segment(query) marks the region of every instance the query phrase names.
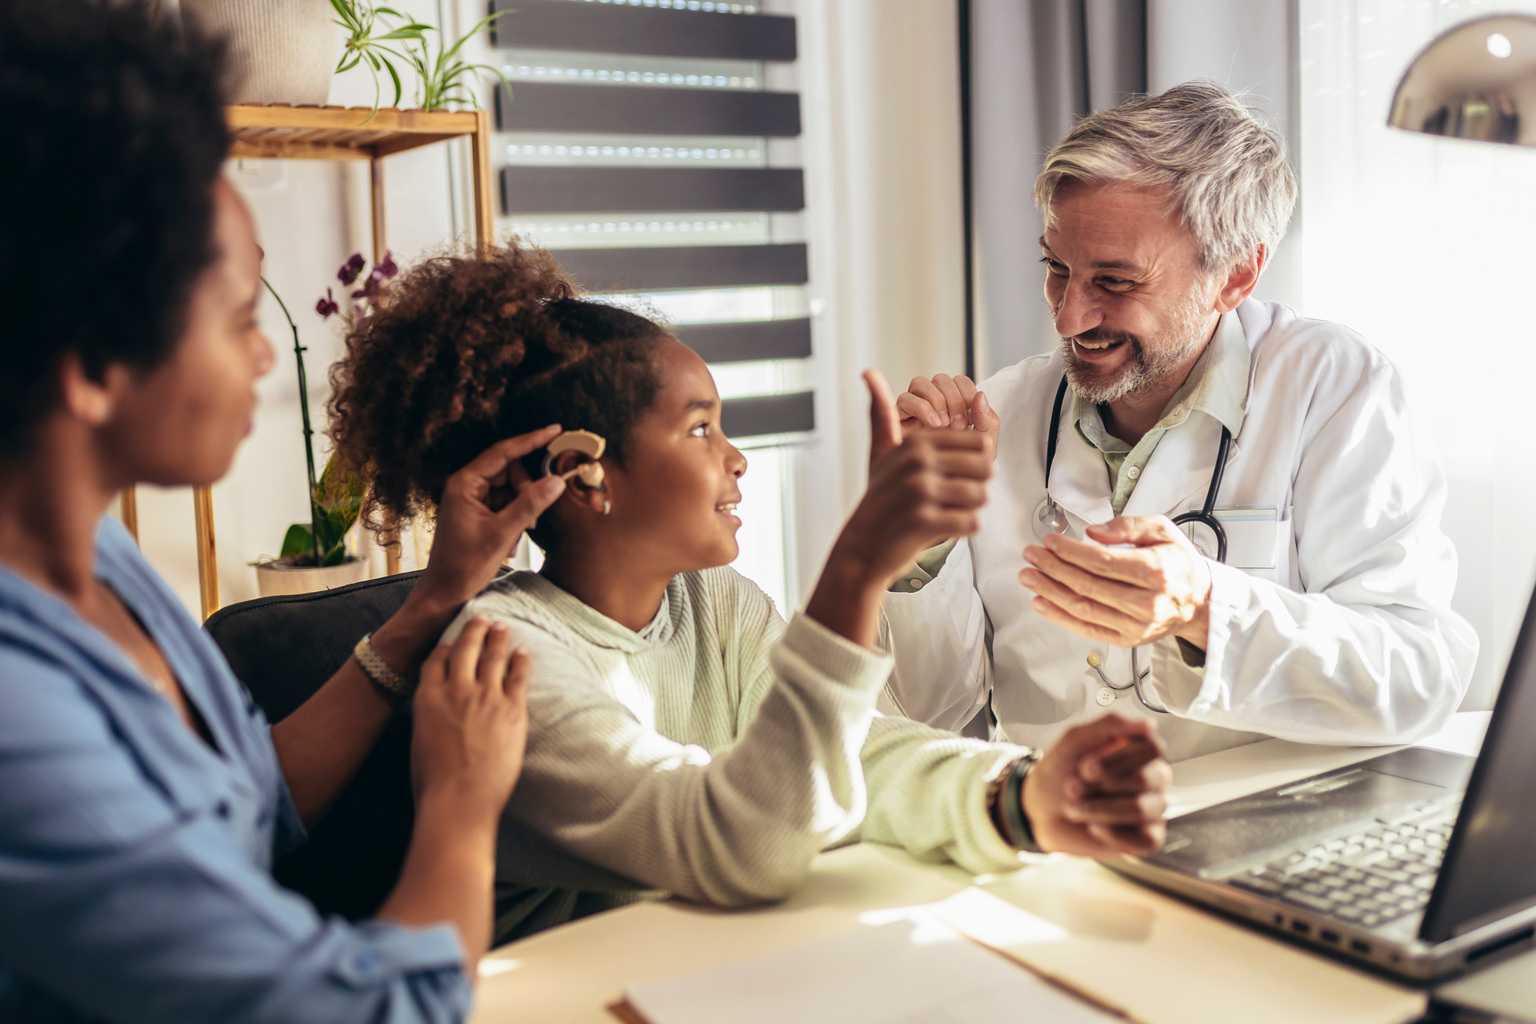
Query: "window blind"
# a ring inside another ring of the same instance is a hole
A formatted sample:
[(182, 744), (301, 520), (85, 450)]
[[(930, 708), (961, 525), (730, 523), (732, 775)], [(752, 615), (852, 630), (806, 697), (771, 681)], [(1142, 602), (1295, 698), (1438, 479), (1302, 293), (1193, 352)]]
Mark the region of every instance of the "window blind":
[[(754, 4), (663, 0), (492, 0), (492, 10), (512, 12), (494, 22), (495, 59), (513, 85), (496, 91), (500, 204), (513, 232), (553, 251), (582, 288), (622, 300), (632, 296), (669, 317), (679, 338), (712, 364), (803, 363), (811, 354), (807, 247), (781, 219), (805, 209), (801, 168), (769, 165), (770, 140), (796, 138), (801, 131), (799, 94), (767, 89), (764, 65), (796, 60), (795, 18), (760, 12)], [(732, 438), (769, 438), (815, 430), (813, 391), (791, 385), (774, 393), (727, 396), (722, 425)], [(776, 372), (774, 381), (796, 380), (796, 373)]]

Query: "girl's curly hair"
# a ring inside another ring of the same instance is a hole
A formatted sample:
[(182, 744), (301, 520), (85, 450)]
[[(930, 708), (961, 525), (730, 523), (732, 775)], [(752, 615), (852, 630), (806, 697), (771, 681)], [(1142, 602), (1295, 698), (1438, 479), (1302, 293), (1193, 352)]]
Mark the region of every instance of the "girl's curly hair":
[(440, 256), (420, 263), (396, 281), (381, 309), (348, 333), (345, 356), (331, 368), (330, 433), (340, 459), (370, 484), (362, 515), (369, 528), (378, 532), (405, 518), (434, 512), (448, 478), (493, 443), (553, 423), (594, 431), (608, 440), (607, 456), (623, 465), (629, 430), (654, 401), (661, 384), (652, 360), (654, 345), (668, 333), (653, 321), (624, 309), (579, 298), (575, 286), (548, 252), (509, 244), (470, 257)]

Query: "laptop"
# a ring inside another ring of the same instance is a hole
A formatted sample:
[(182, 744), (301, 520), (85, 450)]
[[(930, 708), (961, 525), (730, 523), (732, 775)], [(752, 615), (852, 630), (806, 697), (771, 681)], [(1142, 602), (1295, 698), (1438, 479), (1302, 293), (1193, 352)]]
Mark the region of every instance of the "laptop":
[(1105, 865), (1142, 883), (1303, 944), (1408, 982), (1426, 983), (1462, 974), (1536, 944), (1536, 602), (1533, 596), (1516, 640), (1481, 752), (1476, 759), (1425, 748), (1404, 749), (1172, 819), (1163, 851), (1151, 857), (1122, 859)]

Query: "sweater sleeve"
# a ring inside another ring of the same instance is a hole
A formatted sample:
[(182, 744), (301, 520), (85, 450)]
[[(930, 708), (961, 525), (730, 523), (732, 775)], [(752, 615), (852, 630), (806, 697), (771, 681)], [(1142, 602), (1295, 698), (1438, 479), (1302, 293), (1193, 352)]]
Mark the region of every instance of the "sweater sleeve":
[(517, 618), (509, 619), (517, 643), (527, 648), (535, 670), (528, 697), (531, 730), (523, 773), (506, 813), (594, 864), (692, 900), (730, 907), (785, 897), (799, 884), (819, 850), (852, 832), (866, 812), (866, 792), (858, 755), (874, 717), (873, 704), (889, 670), (889, 659), (848, 642), (799, 615), (767, 654), (770, 681), (756, 710), (732, 746), (712, 756), (700, 746), (679, 743), (646, 726), (602, 686), (593, 661), (543, 627)]
[(869, 809), (861, 833), (861, 839), (899, 846), (920, 859), (935, 862), (949, 861), (974, 874), (1010, 871), (1021, 867), (1020, 856), (997, 832), (984, 801), (988, 785), (1010, 761), (1026, 752), (1026, 748), (965, 738), (898, 717), (877, 716), (861, 754), (869, 793)]
[[(968, 739), (903, 717), (876, 715), (860, 755), (870, 802), (859, 838), (900, 847), (929, 862), (952, 862), (973, 873), (1011, 871), (1021, 866), (1019, 855), (997, 832), (985, 803), (986, 788), (1007, 763), (1025, 752), (1027, 748)], [(753, 648), (769, 649), (783, 623), (769, 607), (766, 615), (755, 615), (753, 603), (743, 600), (740, 614), (744, 679), (757, 679), (745, 687), (744, 715), (765, 690), (769, 673), (752, 669)]]

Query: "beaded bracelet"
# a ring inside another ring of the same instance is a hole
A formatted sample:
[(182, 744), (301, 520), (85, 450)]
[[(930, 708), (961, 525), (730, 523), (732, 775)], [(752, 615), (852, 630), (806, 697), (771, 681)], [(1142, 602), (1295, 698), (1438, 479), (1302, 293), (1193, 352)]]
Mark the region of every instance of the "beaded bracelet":
[(364, 673), (374, 685), (378, 689), (387, 697), (395, 699), (408, 700), (414, 692), (415, 684), (392, 669), (376, 651), (370, 643), (371, 633), (363, 636), (355, 645), (352, 653)]

